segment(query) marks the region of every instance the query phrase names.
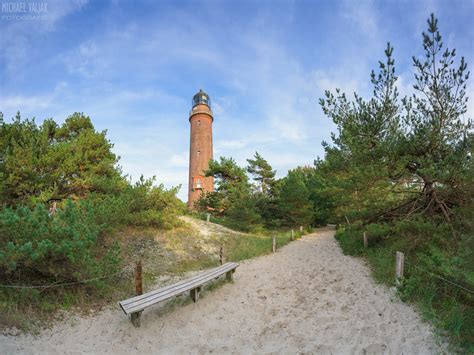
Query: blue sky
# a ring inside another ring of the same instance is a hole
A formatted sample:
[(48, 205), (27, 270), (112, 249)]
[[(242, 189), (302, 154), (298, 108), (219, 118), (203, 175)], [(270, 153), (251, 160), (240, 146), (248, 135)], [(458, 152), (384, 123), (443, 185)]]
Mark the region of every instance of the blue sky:
[[(330, 133), (334, 128), (329, 118), (324, 116), (318, 104), (325, 90), (339, 88), (349, 93), (356, 91), (364, 95), (370, 94), (369, 74), (382, 56), (387, 40), (394, 45), (400, 92), (410, 94), (413, 75), (410, 57), (422, 55), (421, 33), (426, 27), (426, 20), (432, 11), (437, 15), (445, 44), (465, 57), (470, 66), (474, 60), (474, 0), (450, 1), (200, 1), (66, 1), (44, 1), (48, 10), (38, 18), (28, 18), (29, 13), (0, 13), (0, 109), (8, 121), (19, 109), (24, 117), (35, 117), (39, 123), (50, 116), (60, 122), (73, 112), (83, 112), (91, 117), (97, 129), (106, 129), (124, 172), (136, 179), (143, 173), (147, 178), (153, 175), (168, 187), (182, 184), (181, 198), (186, 198), (189, 139), (188, 113), (193, 94), (201, 88), (210, 93), (214, 114), (214, 156), (233, 156), (242, 165), (258, 150), (282, 176), (291, 168), (312, 163), (315, 158), (324, 154), (320, 142), (330, 140)], [(471, 99), (468, 116), (473, 117), (474, 86), (471, 81), (467, 90)]]

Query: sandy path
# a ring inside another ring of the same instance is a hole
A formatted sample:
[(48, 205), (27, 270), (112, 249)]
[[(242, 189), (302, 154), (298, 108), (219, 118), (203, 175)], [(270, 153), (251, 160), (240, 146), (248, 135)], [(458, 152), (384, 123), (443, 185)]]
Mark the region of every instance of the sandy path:
[(117, 306), (104, 311), (95, 317), (75, 318), (74, 325), (62, 323), (36, 337), (30, 336), (0, 337), (0, 353), (202, 353), (211, 352), (222, 353), (301, 352), (324, 353), (367, 353), (414, 354), (439, 352), (430, 329), (410, 307), (398, 301), (392, 301), (390, 291), (383, 286), (375, 285), (369, 276), (369, 270), (361, 261), (342, 254), (333, 237), (334, 231), (323, 231), (305, 237), (279, 250), (276, 254), (262, 257), (242, 263), (235, 274), (235, 282), (206, 293), (196, 304), (191, 303), (166, 310), (159, 306), (145, 311), (142, 316), (142, 328), (135, 329)]

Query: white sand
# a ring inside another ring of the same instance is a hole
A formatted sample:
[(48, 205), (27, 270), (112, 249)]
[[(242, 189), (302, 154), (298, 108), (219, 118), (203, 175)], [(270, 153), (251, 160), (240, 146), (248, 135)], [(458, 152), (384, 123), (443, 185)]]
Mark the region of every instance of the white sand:
[(436, 344), (429, 326), (421, 321), (411, 307), (396, 300), (386, 287), (374, 284), (369, 275), (369, 270), (360, 260), (343, 255), (333, 237), (334, 231), (324, 231), (307, 236), (279, 250), (276, 254), (261, 257), (242, 263), (235, 274), (235, 282), (227, 284), (204, 294), (197, 304), (190, 303), (172, 308), (160, 306), (148, 309), (142, 314), (142, 328), (135, 329), (127, 318), (116, 305), (93, 317), (75, 317), (72, 322), (63, 322), (43, 332), (38, 338), (30, 335), (10, 336), (0, 336), (0, 353), (46, 353), (50, 354), (69, 353), (208, 353), (256, 353), (269, 352), (288, 353), (305, 352), (331, 354), (349, 353), (364, 354), (370, 353), (409, 354), (438, 353), (443, 351)]
[(219, 236), (226, 234), (244, 235), (246, 233), (236, 231), (215, 223), (203, 221), (189, 216), (185, 215), (178, 217), (183, 221), (190, 225), (194, 229), (200, 233), (202, 237), (210, 237), (218, 235)]

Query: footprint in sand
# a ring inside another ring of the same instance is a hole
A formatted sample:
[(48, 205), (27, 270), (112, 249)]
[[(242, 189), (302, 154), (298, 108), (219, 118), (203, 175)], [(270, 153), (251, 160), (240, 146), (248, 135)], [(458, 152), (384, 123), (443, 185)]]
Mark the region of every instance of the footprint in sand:
[(383, 344), (372, 344), (362, 349), (361, 354), (368, 355), (382, 354), (383, 353), (387, 350), (387, 345)]

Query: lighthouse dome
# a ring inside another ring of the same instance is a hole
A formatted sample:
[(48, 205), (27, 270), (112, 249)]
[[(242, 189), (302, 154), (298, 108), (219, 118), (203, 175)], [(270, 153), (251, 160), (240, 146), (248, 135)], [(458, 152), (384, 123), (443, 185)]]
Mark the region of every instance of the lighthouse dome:
[(210, 109), (211, 105), (211, 101), (209, 95), (202, 90), (198, 90), (200, 91), (194, 95), (192, 101), (192, 105), (193, 107), (199, 104), (204, 104), (208, 106)]

